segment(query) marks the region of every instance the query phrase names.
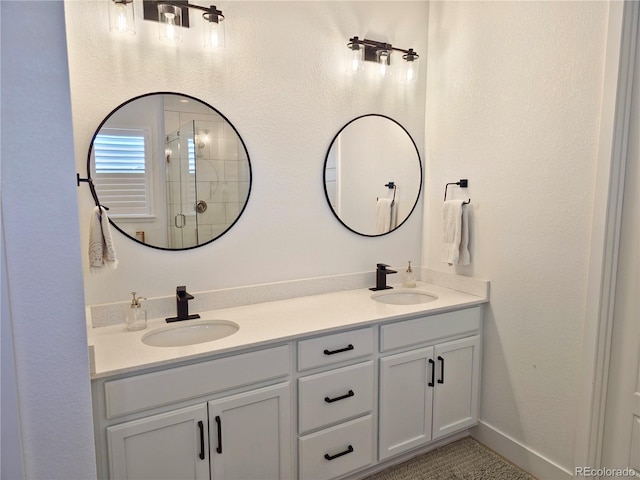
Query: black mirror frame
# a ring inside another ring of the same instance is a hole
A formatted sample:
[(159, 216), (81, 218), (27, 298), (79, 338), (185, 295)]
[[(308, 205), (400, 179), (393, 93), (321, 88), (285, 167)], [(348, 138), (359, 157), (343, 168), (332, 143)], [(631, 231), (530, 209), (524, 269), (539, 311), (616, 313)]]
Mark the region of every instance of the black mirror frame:
[[(198, 98), (182, 93), (166, 91), (161, 91), (143, 94), (132, 98), (122, 103), (115, 108), (105, 117), (96, 130), (91, 140), (87, 158), (87, 178), (91, 187), (93, 187), (93, 183), (91, 177), (91, 161), (93, 146), (96, 137), (106, 122), (122, 107), (136, 100), (154, 95), (175, 95), (185, 97), (198, 102), (206, 106), (215, 112), (226, 121), (236, 134), (242, 145), (246, 153), (249, 172), (249, 187), (246, 200), (236, 219), (221, 233), (207, 242), (187, 247), (179, 248), (174, 248), (162, 247), (141, 242), (124, 231), (109, 217), (109, 221), (112, 226), (126, 237), (143, 246), (166, 251), (182, 251), (195, 249), (209, 244), (226, 234), (238, 221), (243, 214), (248, 204), (251, 193), (253, 176), (250, 158), (248, 150), (244, 141), (235, 127), (220, 111)], [(100, 203), (94, 188), (92, 188), (92, 195), (97, 204)]]
[[(352, 232), (365, 237), (378, 237), (390, 234), (400, 228), (412, 215), (419, 201), (423, 185), (423, 177), (424, 173), (421, 158), (416, 143), (405, 127), (392, 118), (385, 115), (372, 113), (374, 114), (365, 114), (354, 118), (345, 124), (336, 134), (333, 138), (328, 147), (323, 166), (323, 184), (325, 196), (328, 204), (333, 214), (340, 223), (346, 228)], [(379, 234), (366, 234), (355, 230), (348, 225), (338, 216), (331, 203), (327, 189), (326, 174), (326, 169), (330, 151), (339, 135), (352, 123), (364, 117), (380, 117), (391, 121), (397, 125), (405, 132), (412, 143), (415, 149), (418, 161), (420, 172), (420, 180), (419, 187), (414, 204), (404, 220), (390, 231)]]

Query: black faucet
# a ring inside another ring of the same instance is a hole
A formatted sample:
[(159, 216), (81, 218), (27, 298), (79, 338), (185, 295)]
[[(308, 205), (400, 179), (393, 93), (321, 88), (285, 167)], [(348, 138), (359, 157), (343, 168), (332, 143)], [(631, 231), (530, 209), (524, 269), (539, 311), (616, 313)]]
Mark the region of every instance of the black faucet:
[(194, 296), (186, 292), (186, 286), (177, 286), (176, 289), (176, 302), (177, 316), (175, 317), (165, 318), (167, 323), (173, 322), (200, 318), (200, 314), (189, 314), (188, 309), (188, 301), (194, 298)]
[(375, 291), (381, 290), (392, 289), (393, 287), (386, 285), (386, 276), (389, 274), (394, 274), (398, 271), (387, 269), (389, 265), (378, 263), (376, 270), (376, 286), (369, 289)]

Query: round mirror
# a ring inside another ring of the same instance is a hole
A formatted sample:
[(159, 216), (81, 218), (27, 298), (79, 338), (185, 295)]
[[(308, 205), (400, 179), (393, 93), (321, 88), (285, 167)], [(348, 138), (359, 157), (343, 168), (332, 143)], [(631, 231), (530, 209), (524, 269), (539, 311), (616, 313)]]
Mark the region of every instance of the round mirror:
[(181, 94), (163, 92), (143, 95), (129, 100), (112, 111), (102, 122), (94, 135), (89, 151), (87, 168), (96, 202), (107, 208), (111, 224), (123, 234), (138, 242), (157, 249), (178, 250), (194, 248), (210, 242), (221, 236), (233, 226), (246, 207), (251, 187), (251, 167), (246, 146), (234, 126), (216, 109), (196, 98)]
[(324, 180), (325, 194), (334, 214), (343, 225), (357, 234), (368, 236), (379, 236), (391, 232), (403, 224), (415, 208), (422, 187), (422, 167), (417, 147), (409, 134), (399, 123), (384, 115), (370, 114), (355, 118), (345, 125), (334, 138), (328, 150), (324, 167)]

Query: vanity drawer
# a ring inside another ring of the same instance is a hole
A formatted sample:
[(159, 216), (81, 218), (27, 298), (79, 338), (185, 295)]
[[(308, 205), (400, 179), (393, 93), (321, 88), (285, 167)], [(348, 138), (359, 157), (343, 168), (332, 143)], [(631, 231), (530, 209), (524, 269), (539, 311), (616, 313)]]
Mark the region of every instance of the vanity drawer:
[(373, 401), (373, 361), (362, 363), (305, 377), (298, 380), (299, 416), (299, 431), (302, 433), (366, 413), (372, 411)]
[(381, 326), (380, 345), (381, 352), (409, 346), (437, 341), (443, 338), (471, 333), (478, 331), (481, 325), (481, 307), (468, 308), (470, 309), (461, 310), (384, 325)]
[(366, 466), (373, 462), (373, 447), (374, 437), (371, 414), (367, 416), (312, 434), (299, 438), (299, 478), (303, 480), (326, 480), (344, 475), (348, 473)]
[(289, 363), (290, 349), (288, 345), (262, 350), (165, 370), (107, 382), (105, 383), (106, 411), (107, 418), (112, 418), (197, 397), (276, 378), (289, 374)]
[(309, 369), (373, 354), (373, 328), (367, 328), (318, 337), (298, 342), (298, 370), (301, 371)]

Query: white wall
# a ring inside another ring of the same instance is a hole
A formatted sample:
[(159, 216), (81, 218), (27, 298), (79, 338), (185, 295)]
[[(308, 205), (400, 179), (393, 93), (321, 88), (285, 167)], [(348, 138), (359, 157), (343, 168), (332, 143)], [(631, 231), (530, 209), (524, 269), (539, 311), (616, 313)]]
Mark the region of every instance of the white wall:
[(468, 177), (469, 189), (454, 191), (461, 198), (471, 197), (471, 266), (456, 269), (459, 273), (491, 279), (491, 302), (485, 321), (481, 416), (484, 423), (559, 466), (572, 471), (577, 383), (580, 370), (594, 181), (608, 13), (606, 2), (433, 2), (430, 9), (426, 117), (427, 193), (425, 213), (423, 265), (446, 271), (454, 271), (440, 261), (441, 235), (441, 199), (445, 183)]
[[(6, 340), (13, 343), (19, 428), (21, 432), (25, 479), (89, 479), (95, 476), (95, 464), (82, 280), (75, 186), (68, 73), (65, 41), (63, 4), (59, 1), (2, 1), (2, 43), (2, 231), (6, 256), (6, 277), (2, 274), (2, 334), (7, 333), (5, 322), (10, 322), (12, 335)], [(3, 454), (17, 451), (12, 470), (3, 470), (3, 475), (20, 475), (19, 447), (3, 445)]]
[[(156, 24), (141, 20), (141, 9), (137, 11), (137, 35), (129, 38), (113, 37), (108, 30), (106, 3), (92, 1), (70, 0), (66, 7), (76, 160), (78, 171), (84, 172), (85, 157), (93, 134), (103, 117), (124, 100), (143, 93), (170, 90), (195, 96), (217, 108), (233, 123), (247, 145), (253, 168), (253, 184), (248, 206), (236, 226), (209, 246), (180, 253), (153, 250), (136, 244), (114, 232), (120, 265), (116, 272), (84, 277), (87, 304), (122, 301), (134, 290), (151, 297), (171, 295), (177, 284), (194, 291), (353, 272), (372, 271), (378, 261), (402, 267), (408, 259), (417, 262), (421, 254), (422, 211), (420, 207), (402, 228), (385, 237), (365, 238), (348, 231), (334, 218), (323, 191), (323, 166), (326, 152), (334, 135), (351, 119), (370, 112), (392, 117), (410, 131), (422, 155), (424, 140), (425, 71), (418, 82), (407, 87), (396, 82), (374, 82), (366, 77), (359, 79), (343, 74), (347, 40), (355, 34), (426, 53), (428, 4), (424, 2), (232, 2), (220, 5), (226, 17), (227, 49), (214, 57), (200, 48), (201, 32), (186, 32), (180, 49), (171, 49), (157, 42)], [(79, 190), (80, 224), (83, 246), (87, 241), (89, 213), (93, 204), (87, 187)]]

